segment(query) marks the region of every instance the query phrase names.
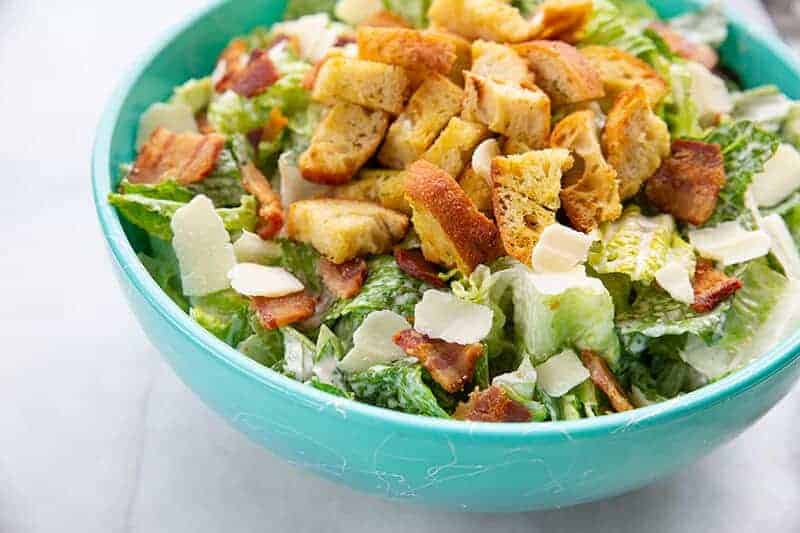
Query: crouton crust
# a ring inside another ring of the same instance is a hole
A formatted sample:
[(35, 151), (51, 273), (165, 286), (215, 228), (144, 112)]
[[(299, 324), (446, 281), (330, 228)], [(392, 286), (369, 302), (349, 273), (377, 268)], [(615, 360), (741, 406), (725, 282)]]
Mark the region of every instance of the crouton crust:
[(529, 70), (527, 61), (523, 58), (512, 48), (502, 44), (482, 40), (478, 40), (472, 43), (471, 50), (472, 63), (471, 72), (477, 75), (501, 81), (517, 84), (534, 83), (534, 76)]
[(323, 184), (334, 185), (348, 182), (365, 163), (373, 156), (384, 137), (388, 126), (389, 115), (382, 111), (370, 111), (359, 106), (340, 102), (332, 108), (317, 128), (307, 150), (299, 157), (298, 164), (303, 177), (307, 180)]
[(332, 192), (332, 198), (361, 201), (366, 201), (380, 204), (384, 207), (410, 215), (411, 209), (406, 200), (404, 185), (405, 177), (403, 171), (387, 169), (362, 169), (354, 180), (346, 184), (335, 187)]
[(492, 193), (492, 188), (490, 183), (474, 171), (470, 165), (464, 172), (459, 179), (459, 184), (478, 210), (483, 213), (489, 218), (493, 218)]
[(651, 107), (655, 108), (669, 92), (669, 85), (651, 66), (634, 56), (614, 47), (592, 45), (583, 48), (579, 51), (585, 56), (599, 74), (605, 91), (608, 104), (612, 103), (618, 94), (640, 84), (647, 95)]
[(365, 26), (374, 27), (397, 28), (411, 28), (411, 25), (402, 17), (388, 10), (381, 10), (369, 16), (360, 23), (359, 27)]
[(533, 20), (533, 24), (535, 29), (532, 38), (542, 40), (556, 40), (574, 43), (578, 40), (591, 17), (593, 12), (593, 0), (546, 0), (538, 8)]
[(646, 93), (642, 86), (638, 85), (630, 89), (620, 93), (608, 115), (602, 138), (603, 148), (609, 163), (616, 170), (620, 185), (620, 198), (626, 200), (636, 195), (645, 181), (661, 166), (662, 160), (670, 154), (670, 134), (667, 124), (652, 112)]
[(454, 116), (430, 148), (420, 158), (440, 168), (451, 176), (459, 176), (470, 161), (475, 148), (489, 136), (489, 131), (482, 124), (466, 121)]
[(445, 75), (450, 73), (458, 58), (455, 44), (450, 40), (446, 39), (435, 33), (401, 28), (389, 28), (367, 27), (362, 26), (358, 29), (357, 36), (358, 50), (360, 59), (379, 62), (394, 65), (413, 70), (427, 70)]
[(469, 40), (483, 39), (491, 41), (504, 42), (521, 42), (530, 38), (534, 29), (531, 23), (523, 17), (519, 10), (503, 0), (434, 0), (428, 12), (428, 16), (432, 24), (457, 34)]
[(400, 67), (377, 62), (350, 58), (337, 55), (329, 58), (323, 63), (316, 77), (312, 94), (314, 101), (333, 105), (340, 102), (346, 102), (359, 105), (372, 110), (381, 110), (396, 115), (402, 112), (409, 92), (409, 79), (405, 70)]
[(520, 55), (528, 60), (530, 68), (534, 74), (537, 84), (550, 98), (554, 105), (562, 105), (597, 99), (604, 97), (605, 93), (601, 79), (598, 73), (592, 65), (574, 46), (558, 41), (540, 41), (522, 43), (513, 47)]
[(414, 226), (422, 242), (422, 250), (427, 260), (451, 268), (458, 268), (463, 274), (468, 275), (480, 264), (487, 263), (499, 256), (501, 252), (500, 241), (497, 227), (488, 219), (478, 211), (455, 180), (440, 168), (426, 161), (419, 161), (409, 166), (405, 183), (406, 196), (412, 208)]

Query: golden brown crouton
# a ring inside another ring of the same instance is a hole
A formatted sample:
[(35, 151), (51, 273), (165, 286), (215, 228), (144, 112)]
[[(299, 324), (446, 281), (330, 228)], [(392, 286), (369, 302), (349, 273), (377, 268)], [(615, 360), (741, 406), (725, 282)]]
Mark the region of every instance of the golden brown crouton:
[(404, 179), (404, 171), (381, 169), (366, 169), (359, 172), (358, 177), (349, 183), (334, 188), (332, 194), (334, 198), (363, 201), (367, 201), (379, 204), (386, 208), (395, 210), (410, 215), (412, 210), (405, 199)]
[(572, 224), (576, 229), (587, 233), (598, 227), (601, 223), (617, 219), (621, 215), (622, 209), (616, 172), (604, 159), (599, 140), (595, 113), (589, 110), (576, 112), (564, 118), (554, 129), (551, 139), (551, 146), (569, 149), (578, 163), (564, 176), (561, 194), (561, 201), (566, 213)]
[(549, 98), (535, 86), (528, 84), (524, 87), (509, 83), (505, 83), (467, 72), (463, 115), (464, 119), (484, 124), (491, 130), (533, 147), (541, 147), (546, 146), (550, 130), (551, 111)]
[(516, 84), (522, 84), (526, 82), (533, 83), (534, 78), (528, 67), (528, 63), (511, 47), (496, 43), (482, 40), (472, 42), (471, 52), (472, 58), (472, 65), (471, 72), (479, 76)]
[(338, 56), (333, 56), (326, 60), (317, 74), (312, 94), (314, 100), (328, 104), (335, 104), (341, 101), (362, 106), (372, 110), (382, 110), (396, 115), (402, 111), (409, 92), (409, 79), (404, 69), (393, 65)]
[(651, 107), (655, 108), (670, 90), (666, 81), (649, 65), (636, 57), (617, 48), (604, 46), (589, 46), (581, 49), (581, 53), (588, 59), (601, 78), (606, 95), (607, 103), (611, 104), (618, 94), (637, 85), (641, 85), (646, 93)]
[(347, 183), (365, 163), (372, 157), (383, 139), (388, 127), (388, 114), (382, 111), (370, 111), (357, 105), (345, 103), (339, 103), (332, 108), (317, 128), (312, 138), (310, 146), (299, 158), (299, 167), (304, 178), (310, 181), (331, 185)]
[(593, 0), (545, 0), (539, 7), (532, 21), (535, 29), (532, 38), (542, 40), (557, 40), (572, 43), (577, 41), (593, 13)]
[(432, 74), (424, 81), (411, 98), (405, 110), (392, 124), (378, 156), (380, 162), (389, 168), (403, 169), (409, 164), (417, 160), (430, 146), (452, 117), (460, 112), (463, 98), (463, 90), (441, 75)]
[(493, 197), (494, 213), (506, 252), (511, 256), (528, 265), (531, 264), (532, 251), (545, 228), (556, 222), (556, 213), (560, 206), (561, 175), (572, 167), (574, 161), (567, 149), (547, 149), (547, 150), (531, 151), (524, 154), (494, 158), (492, 165)]
[(295, 202), (289, 208), (287, 227), (289, 237), (298, 241), (311, 244), (314, 248), (334, 263), (341, 264), (360, 256), (390, 252), (393, 246), (405, 236), (409, 226), (409, 221), (407, 216), (371, 203), (336, 199), (320, 199)]
[(625, 200), (636, 195), (644, 182), (660, 167), (662, 160), (670, 154), (670, 133), (665, 122), (652, 112), (645, 91), (639, 85), (622, 93), (618, 96), (608, 116), (602, 137), (603, 148), (610, 165), (615, 168), (620, 184), (620, 198)]
[(519, 10), (503, 0), (434, 0), (428, 12), (429, 18), (434, 25), (460, 35), (468, 40), (483, 39), (491, 41), (516, 43), (529, 39), (534, 29), (531, 23), (523, 17)]
[(476, 147), (489, 136), (489, 131), (482, 124), (466, 121), (454, 116), (431, 147), (420, 158), (437, 166), (452, 176), (457, 176), (461, 174), (468, 163)]
[(472, 60), (471, 49), (471, 43), (463, 38), (453, 33), (431, 29), (427, 29), (424, 33), (433, 35), (438, 39), (451, 43), (454, 48), (457, 58), (449, 74), (447, 74), (449, 79), (461, 87), (463, 86), (464, 82), (463, 72), (470, 69)]
[(398, 66), (412, 70), (426, 70), (444, 75), (448, 75), (452, 70), (458, 58), (455, 45), (451, 40), (443, 38), (440, 34), (409, 29), (393, 28), (359, 27), (357, 36), (359, 59), (374, 61)]
[(449, 268), (458, 268), (463, 274), (468, 275), (480, 264), (487, 263), (498, 257), (501, 252), (498, 230), (492, 222), (479, 212), (453, 178), (437, 166), (425, 161), (419, 161), (409, 166), (405, 184), (407, 198), (413, 210), (412, 217), (415, 229), (421, 240), (423, 253), (426, 259)]
[(490, 218), (493, 216), (492, 197), (492, 187), (486, 180), (475, 172), (472, 167), (468, 167), (459, 179), (459, 184), (478, 210)]
[(523, 57), (528, 60), (530, 68), (534, 74), (537, 84), (550, 98), (554, 105), (562, 105), (602, 98), (605, 94), (600, 77), (595, 69), (585, 57), (571, 45), (558, 41), (531, 41), (514, 46), (515, 50)]
[(411, 25), (402, 17), (388, 10), (381, 10), (369, 16), (360, 23), (359, 27), (363, 26), (395, 28), (411, 28)]

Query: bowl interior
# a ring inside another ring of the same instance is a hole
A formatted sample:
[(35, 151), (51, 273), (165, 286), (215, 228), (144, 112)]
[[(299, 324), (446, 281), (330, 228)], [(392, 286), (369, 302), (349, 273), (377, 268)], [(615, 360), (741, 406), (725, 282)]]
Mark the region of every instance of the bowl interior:
[[(212, 336), (196, 324), (166, 297), (151, 279), (135, 255), (139, 251), (147, 251), (147, 240), (142, 232), (122, 221), (106, 201), (107, 194), (117, 186), (120, 178), (118, 168), (135, 158), (134, 143), (139, 116), (151, 103), (168, 98), (173, 87), (191, 77), (202, 77), (212, 71), (220, 51), (231, 38), (280, 19), (286, 2), (278, 0), (230, 0), (218, 3), (189, 19), (154, 47), (123, 82), (109, 104), (98, 129), (93, 162), (94, 200), (103, 231), (114, 259), (120, 264), (129, 282), (147, 298), (163, 317), (204, 345), (212, 348), (216, 355), (252, 378), (270, 385), (284, 387), (322, 405), (328, 400), (326, 395), (259, 366)], [(563, 431), (592, 433), (612, 431), (637, 419), (653, 425), (664, 417), (677, 417), (688, 411), (719, 402), (751, 387), (785, 367), (797, 356), (800, 336), (795, 335), (757, 361), (735, 374), (683, 397), (629, 413), (623, 413), (587, 420), (537, 425), (536, 433), (542, 436), (559, 434)], [(777, 85), (792, 98), (800, 98), (800, 66), (789, 48), (759, 29), (749, 29), (732, 14), (731, 33), (722, 48), (723, 61), (737, 73), (746, 88), (770, 82)], [(468, 424), (430, 419), (393, 412), (346, 400), (341, 407), (351, 416), (360, 416), (438, 431), (444, 430), (502, 436), (529, 435), (531, 431), (514, 425)], [(695, 0), (652, 0), (653, 4), (662, 16), (673, 16), (690, 9), (696, 9), (703, 3)]]

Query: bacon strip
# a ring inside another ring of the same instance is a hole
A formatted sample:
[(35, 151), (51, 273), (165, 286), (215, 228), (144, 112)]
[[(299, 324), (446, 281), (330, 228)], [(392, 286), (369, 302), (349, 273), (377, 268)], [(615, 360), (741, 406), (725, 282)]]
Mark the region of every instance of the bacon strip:
[(231, 88), (237, 77), (246, 67), (246, 60), (249, 46), (244, 39), (235, 39), (224, 49), (218, 61), (218, 68), (224, 68), (224, 73), (215, 84), (215, 91), (221, 93)]
[(739, 279), (727, 276), (725, 273), (714, 269), (713, 262), (706, 259), (701, 259), (697, 261), (693, 286), (695, 298), (695, 303), (691, 306), (694, 311), (700, 313), (706, 313), (711, 311), (721, 303), (743, 287), (743, 283)]
[(331, 293), (342, 299), (347, 299), (352, 298), (359, 293), (367, 277), (368, 271), (366, 262), (361, 258), (356, 258), (345, 263), (338, 265), (324, 258), (319, 261), (320, 274), (325, 285)]
[(662, 22), (652, 22), (648, 27), (657, 32), (675, 54), (688, 60), (698, 62), (706, 66), (709, 70), (713, 70), (717, 65), (719, 61), (719, 57), (716, 51), (708, 45), (691, 41)]
[(269, 182), (251, 161), (241, 167), (242, 177), (242, 184), (245, 190), (254, 196), (259, 201), (259, 221), (256, 231), (263, 239), (268, 240), (278, 234), (284, 223), (284, 213), (280, 197), (272, 188)]
[(314, 316), (316, 305), (316, 299), (304, 291), (290, 295), (277, 298), (256, 297), (252, 298), (252, 306), (261, 325), (267, 329), (275, 329), (305, 320)]
[(215, 132), (214, 128), (210, 123), (208, 119), (207, 112), (204, 110), (199, 112), (195, 115), (195, 119), (198, 127), (199, 132), (203, 134), (210, 134)]
[(462, 345), (430, 338), (412, 329), (408, 329), (394, 334), (393, 341), (407, 353), (419, 359), (421, 363), (430, 373), (433, 379), (447, 391), (453, 393), (463, 390), (465, 384), (472, 380), (477, 360), (483, 355), (483, 346), (480, 344)]
[(201, 181), (214, 169), (218, 157), (224, 146), (224, 137), (214, 133), (206, 135), (190, 132), (177, 134), (159, 126), (152, 134), (140, 152), (128, 179), (133, 183), (155, 184), (170, 178), (183, 185)]
[(421, 251), (416, 249), (412, 250), (403, 249), (398, 247), (394, 251), (394, 255), (400, 269), (410, 276), (421, 280), (436, 287), (444, 287), (445, 283), (438, 275), (439, 273), (435, 266), (425, 259)]
[(618, 412), (633, 410), (634, 408), (617, 379), (615, 375), (611, 372), (603, 358), (595, 352), (588, 350), (584, 350), (581, 354), (581, 359), (584, 365), (589, 371), (591, 381), (607, 395), (614, 410)]
[(244, 69), (234, 75), (231, 87), (233, 91), (242, 96), (249, 98), (263, 93), (279, 79), (280, 75), (276, 67), (269, 57), (266, 51), (262, 50), (254, 50), (251, 55), (249, 61)]
[(522, 404), (508, 397), (504, 389), (499, 386), (493, 386), (483, 391), (476, 390), (471, 394), (467, 403), (460, 403), (454, 412), (454, 419), (482, 422), (527, 422), (531, 420), (531, 415), (528, 409)]
[(646, 183), (646, 195), (649, 201), (662, 211), (673, 215), (676, 219), (698, 225), (706, 223), (716, 209), (719, 193), (727, 181), (722, 153), (719, 145), (687, 140), (677, 140), (672, 143), (672, 155)]

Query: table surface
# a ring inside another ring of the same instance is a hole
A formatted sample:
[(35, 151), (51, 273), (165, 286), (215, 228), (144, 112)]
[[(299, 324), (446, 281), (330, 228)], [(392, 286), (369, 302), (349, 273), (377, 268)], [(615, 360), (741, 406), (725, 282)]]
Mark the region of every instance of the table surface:
[(800, 531), (800, 449), (797, 419), (800, 398), (797, 390), (740, 438), (678, 475), (638, 492), (609, 501), (558, 511), (512, 515), (463, 515), (390, 504), (323, 481), (283, 463), (236, 433), (192, 395), (164, 364), (131, 316), (113, 279), (91, 203), (88, 173), (93, 131), (106, 98), (136, 56), (169, 27), (198, 6), (190, 0), (120, 2), (9, 0), (0, 2), (0, 162), (5, 200), (0, 215), (4, 251), (0, 260), (0, 330), (4, 348), (0, 352), (0, 532), (206, 532), (233, 531), (358, 532), (425, 531), (448, 532), (495, 531), (689, 532)]

